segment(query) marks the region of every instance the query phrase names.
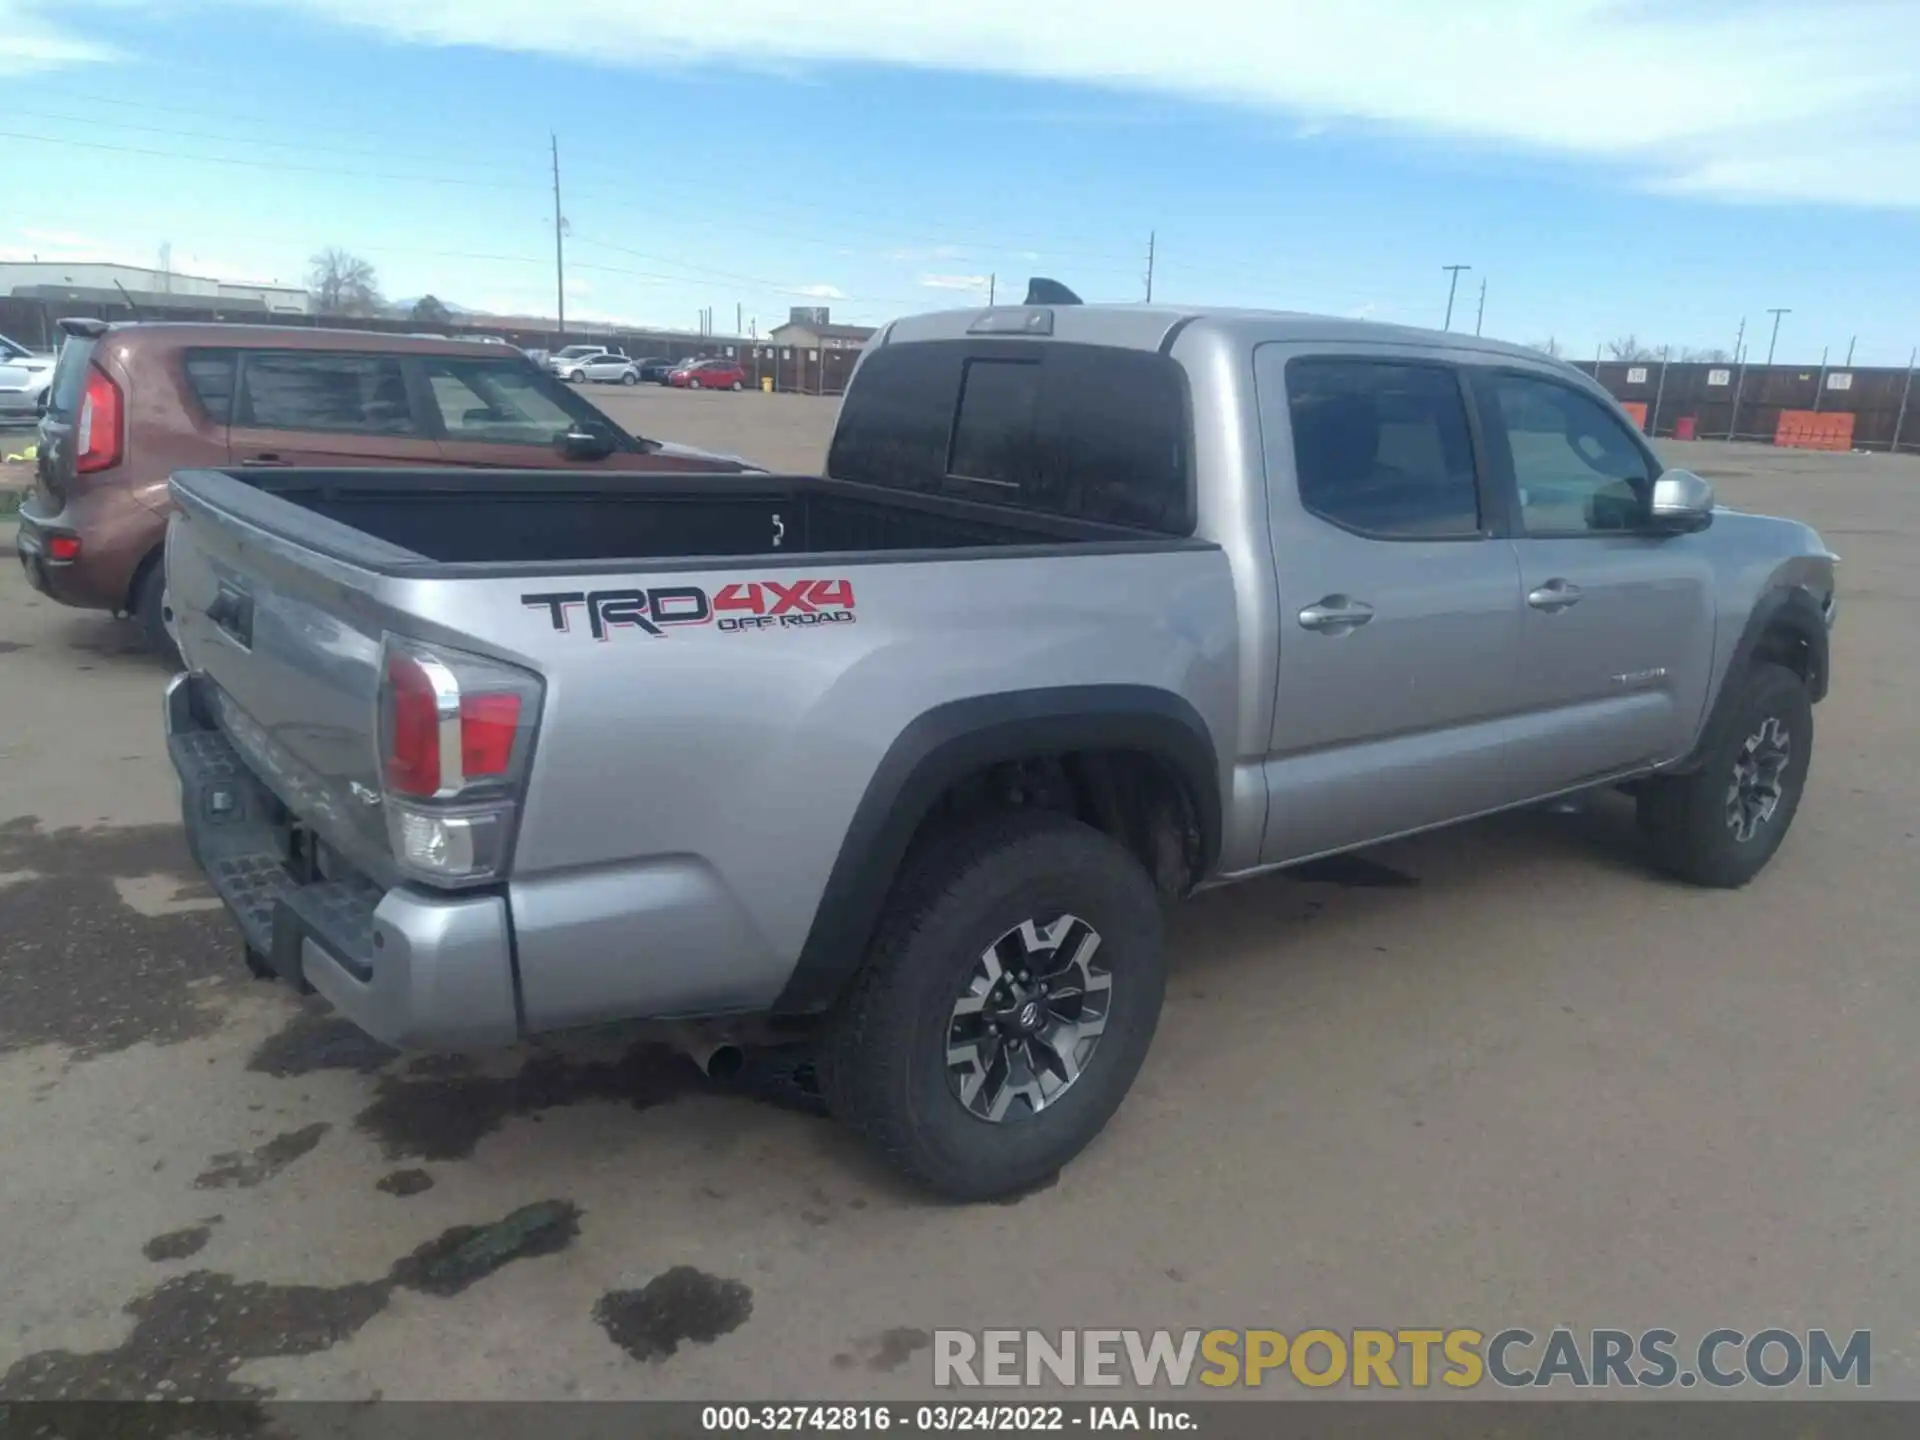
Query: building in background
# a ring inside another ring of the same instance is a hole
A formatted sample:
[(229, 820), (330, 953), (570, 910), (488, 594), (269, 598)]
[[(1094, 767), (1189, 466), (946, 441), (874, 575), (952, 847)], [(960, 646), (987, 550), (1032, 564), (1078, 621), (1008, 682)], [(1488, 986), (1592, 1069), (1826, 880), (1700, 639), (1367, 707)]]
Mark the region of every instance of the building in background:
[(859, 350), (875, 332), (873, 327), (831, 323), (827, 307), (792, 307), (788, 322), (772, 329), (767, 338), (772, 345), (813, 350)]
[(60, 303), (124, 304), (128, 298), (144, 312), (215, 310), (241, 319), (267, 315), (311, 315), (313, 302), (305, 287), (223, 280), (149, 268), (110, 263), (74, 262), (0, 262), (0, 296), (43, 301), (56, 306)]

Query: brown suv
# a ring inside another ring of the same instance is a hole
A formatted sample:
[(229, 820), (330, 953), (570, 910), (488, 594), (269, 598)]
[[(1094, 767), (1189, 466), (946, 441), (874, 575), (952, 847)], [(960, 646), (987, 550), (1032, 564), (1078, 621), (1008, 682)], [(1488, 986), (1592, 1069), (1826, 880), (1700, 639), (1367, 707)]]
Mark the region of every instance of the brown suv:
[(176, 469), (230, 466), (458, 466), (649, 471), (739, 471), (751, 468), (739, 460), (630, 436), (582, 397), (516, 350), (481, 343), (358, 332), (222, 325), (64, 320), (65, 339), (40, 426), (36, 487), (20, 511), (16, 547), (32, 585), (65, 604), (133, 614), (150, 644), (164, 652), (161, 550), (171, 503), (166, 482)]

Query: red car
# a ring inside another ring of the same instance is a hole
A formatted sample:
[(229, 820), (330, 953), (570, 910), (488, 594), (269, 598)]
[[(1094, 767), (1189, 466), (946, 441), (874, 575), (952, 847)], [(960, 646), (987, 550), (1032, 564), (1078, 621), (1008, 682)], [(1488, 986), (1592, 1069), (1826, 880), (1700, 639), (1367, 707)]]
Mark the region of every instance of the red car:
[(748, 382), (746, 372), (735, 360), (711, 359), (696, 362), (677, 368), (668, 376), (668, 384), (673, 387), (695, 389), (724, 389), (738, 392), (744, 389)]

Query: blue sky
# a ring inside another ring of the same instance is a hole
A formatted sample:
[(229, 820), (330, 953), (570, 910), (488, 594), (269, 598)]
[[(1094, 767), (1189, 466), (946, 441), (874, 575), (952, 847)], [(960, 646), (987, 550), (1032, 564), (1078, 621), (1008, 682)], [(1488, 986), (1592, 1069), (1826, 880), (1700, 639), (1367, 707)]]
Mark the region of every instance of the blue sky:
[(702, 305), (730, 330), (737, 306), (764, 331), (796, 304), (823, 303), (851, 321), (983, 299), (988, 274), (1016, 299), (1028, 274), (1056, 275), (1091, 299), (1141, 299), (1149, 233), (1157, 235), (1155, 298), (1287, 308), (1437, 326), (1446, 307), (1446, 263), (1467, 263), (1453, 323), (1471, 330), (1483, 277), (1486, 333), (1533, 343), (1553, 336), (1576, 358), (1628, 332), (1651, 344), (1731, 347), (1741, 317), (1764, 357), (1769, 306), (1787, 306), (1780, 356), (1809, 363), (1856, 340), (1858, 363), (1902, 363), (1920, 336), (1920, 2), (1742, 0), (1184, 0), (732, 0), (534, 5), (525, 0), (0, 0), (0, 258), (153, 260), (167, 241), (179, 270), (297, 282), (314, 250), (335, 244), (371, 258), (389, 296), (431, 292), (472, 307), (551, 314), (554, 295), (548, 132), (558, 132), (568, 226), (569, 311), (577, 316), (690, 326)]

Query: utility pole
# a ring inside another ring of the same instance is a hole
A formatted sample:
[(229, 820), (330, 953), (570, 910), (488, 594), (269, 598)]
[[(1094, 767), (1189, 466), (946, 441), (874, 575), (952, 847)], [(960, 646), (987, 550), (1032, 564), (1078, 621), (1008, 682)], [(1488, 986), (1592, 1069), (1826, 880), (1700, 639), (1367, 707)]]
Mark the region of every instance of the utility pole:
[(1786, 313), (1792, 313), (1790, 308), (1780, 307), (1768, 310), (1774, 317), (1774, 319), (1766, 365), (1772, 367), (1781, 319)]
[(989, 307), (992, 307), (995, 303), (997, 283), (997, 273), (990, 273), (989, 280)]
[(1744, 331), (1746, 318), (1743, 314), (1740, 322), (1736, 337), (1736, 342), (1732, 352), (1733, 358), (1737, 361), (1741, 354), (1744, 337)]
[(1470, 270), (1472, 266), (1464, 264), (1455, 264), (1440, 267), (1450, 274), (1450, 278), (1445, 320), (1443, 324), (1443, 330), (1450, 330), (1451, 317), (1454, 306), (1458, 276), (1461, 271)]
[(565, 345), (564, 261), (563, 240), (565, 224), (562, 212), (559, 168), (556, 133), (550, 132), (554, 210), (556, 274), (557, 321), (560, 347)]
[(1153, 288), (1156, 250), (1157, 232), (1150, 231), (1145, 278), (1145, 301), (1150, 304), (1153, 298)]
[(1823, 347), (1822, 357), (1816, 379), (1816, 389), (1812, 408), (1816, 413), (1820, 411), (1822, 396), (1825, 386), (1825, 378), (1830, 347)]
[(1475, 336), (1479, 337), (1482, 332), (1482, 323), (1484, 315), (1487, 281), (1483, 276), (1480, 286), (1478, 306), (1476, 314)]
[(1744, 384), (1744, 373), (1746, 366), (1745, 350), (1737, 350), (1735, 358), (1737, 369), (1727, 439), (1730, 443), (1736, 439), (1738, 411)]
[(1846, 358), (1844, 363), (1845, 367), (1851, 368), (1855, 347), (1857, 340), (1857, 335), (1850, 337)]
[(737, 337), (743, 333), (743, 304), (740, 302), (736, 302), (736, 326), (734, 334)]
[(1671, 346), (1664, 346), (1661, 353), (1661, 365), (1654, 399), (1646, 431), (1649, 437), (1658, 438), (1658, 421), (1664, 390), (1664, 382), (1666, 377)]

